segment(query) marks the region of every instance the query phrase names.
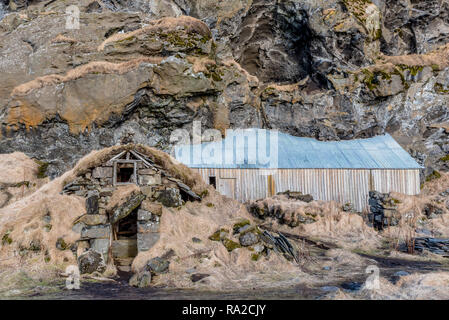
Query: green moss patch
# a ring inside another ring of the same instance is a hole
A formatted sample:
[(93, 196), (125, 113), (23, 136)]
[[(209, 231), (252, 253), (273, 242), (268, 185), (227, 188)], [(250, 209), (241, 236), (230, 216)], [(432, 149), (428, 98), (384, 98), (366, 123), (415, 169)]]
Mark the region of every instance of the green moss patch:
[(251, 260), (254, 261), (258, 261), (261, 255), (257, 253), (255, 253), (251, 255)]
[(222, 242), (225, 247), (226, 248), (228, 252), (230, 252), (238, 248), (241, 248), (241, 245), (238, 243), (234, 241), (227, 238), (224, 238)]
[(35, 159), (35, 161), (38, 165), (37, 178), (42, 179), (47, 177), (47, 171), (49, 164), (50, 163), (45, 162)]
[(439, 94), (449, 94), (449, 90), (444, 87), (441, 83), (435, 83), (434, 88), (435, 92)]
[(2, 245), (4, 245), (11, 244), (13, 240), (12, 239), (10, 236), (10, 233), (13, 231), (8, 231), (3, 235), (2, 240)]
[(438, 171), (434, 170), (430, 175), (426, 177), (426, 182), (427, 182), (437, 179), (441, 178), (441, 174)]
[(224, 239), (224, 237), (230, 232), (227, 230), (222, 228), (216, 231), (210, 236), (209, 235), (209, 240), (216, 241), (220, 241)]

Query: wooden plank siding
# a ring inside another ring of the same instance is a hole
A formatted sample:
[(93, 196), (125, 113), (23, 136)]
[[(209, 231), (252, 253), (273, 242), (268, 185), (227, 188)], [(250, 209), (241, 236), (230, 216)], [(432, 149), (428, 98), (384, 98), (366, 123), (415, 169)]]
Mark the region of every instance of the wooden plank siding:
[(268, 197), (273, 188), (275, 193), (288, 190), (301, 192), (305, 194), (310, 194), (316, 199), (327, 201), (333, 200), (343, 204), (348, 202), (352, 203), (356, 210), (361, 211), (368, 208), (368, 192), (373, 190), (385, 193), (394, 191), (410, 195), (414, 195), (420, 192), (419, 169), (395, 170), (347, 169), (279, 169), (268, 173), (272, 178), (262, 175), (260, 170), (256, 169), (203, 169), (193, 168), (192, 170), (199, 172), (205, 182), (209, 183), (209, 176), (215, 176), (217, 180), (218, 192), (224, 193), (220, 188), (220, 179), (235, 178), (235, 199), (241, 202)]

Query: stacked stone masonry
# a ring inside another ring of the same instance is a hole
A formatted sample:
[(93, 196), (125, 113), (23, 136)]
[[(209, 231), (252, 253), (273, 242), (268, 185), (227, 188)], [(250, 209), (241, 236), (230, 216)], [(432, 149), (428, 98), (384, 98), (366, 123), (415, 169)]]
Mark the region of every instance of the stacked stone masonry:
[[(129, 183), (114, 183), (117, 178), (114, 174), (115, 165), (111, 160), (99, 166), (92, 168), (72, 181), (63, 188), (63, 194), (73, 194), (85, 198), (86, 214), (80, 217), (74, 221), (73, 230), (81, 235), (77, 243), (77, 257), (90, 249), (101, 253), (105, 262), (109, 261), (111, 255), (118, 258), (126, 252), (125, 241), (118, 239), (114, 233), (117, 223), (133, 212), (137, 212), (137, 232), (135, 240), (127, 240), (137, 242), (137, 253), (149, 250), (159, 239), (160, 223), (163, 206), (170, 207), (178, 207), (184, 204), (181, 194), (183, 190), (186, 199), (200, 199), (185, 184), (171, 177), (165, 172), (156, 168), (148, 168), (143, 161), (135, 161), (135, 173), (138, 179)], [(140, 188), (110, 209), (111, 198), (115, 191), (123, 185), (135, 183)]]

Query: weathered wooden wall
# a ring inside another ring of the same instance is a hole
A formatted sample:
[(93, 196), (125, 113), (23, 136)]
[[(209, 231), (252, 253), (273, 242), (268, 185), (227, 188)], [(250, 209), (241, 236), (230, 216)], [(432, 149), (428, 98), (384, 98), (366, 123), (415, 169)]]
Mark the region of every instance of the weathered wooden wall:
[(274, 193), (281, 192), (288, 190), (301, 192), (305, 194), (310, 194), (316, 199), (328, 201), (333, 200), (343, 203), (351, 202), (356, 210), (361, 211), (368, 207), (368, 191), (373, 190), (385, 193), (394, 191), (410, 195), (418, 194), (420, 190), (419, 170), (381, 170), (359, 169), (279, 169), (268, 173), (257, 169), (193, 169), (201, 174), (205, 182), (209, 184), (209, 176), (216, 176), (217, 191), (242, 202), (264, 198)]

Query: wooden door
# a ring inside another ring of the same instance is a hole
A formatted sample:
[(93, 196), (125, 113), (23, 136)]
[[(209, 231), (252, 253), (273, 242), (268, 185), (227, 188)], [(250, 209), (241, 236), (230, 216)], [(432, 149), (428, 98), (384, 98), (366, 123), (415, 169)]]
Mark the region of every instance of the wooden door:
[(219, 181), (219, 185), (218, 183), (219, 190), (218, 190), (222, 195), (235, 199), (235, 178), (220, 178)]

